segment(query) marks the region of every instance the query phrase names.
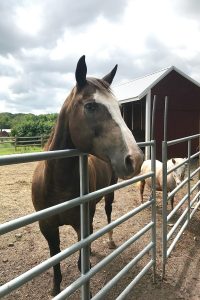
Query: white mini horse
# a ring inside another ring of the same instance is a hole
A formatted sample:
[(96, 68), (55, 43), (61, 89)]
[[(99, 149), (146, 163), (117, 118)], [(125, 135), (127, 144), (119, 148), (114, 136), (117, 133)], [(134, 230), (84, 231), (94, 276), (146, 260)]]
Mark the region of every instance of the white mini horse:
[[(167, 176), (167, 192), (170, 192), (178, 185), (183, 181), (185, 174), (186, 164), (184, 164), (173, 171), (168, 175)], [(163, 166), (162, 162), (156, 160), (156, 189), (157, 191), (161, 191), (163, 190), (162, 173)], [(176, 165), (178, 165), (182, 163), (187, 159), (184, 158), (173, 158), (167, 161), (167, 170), (173, 169), (172, 168)], [(143, 202), (143, 194), (146, 182), (148, 186), (151, 187), (151, 178), (147, 178), (147, 179), (140, 181), (140, 194), (142, 204)], [(151, 170), (151, 160), (147, 160), (143, 162), (140, 175), (142, 175), (150, 172)], [(173, 210), (174, 200), (174, 196), (172, 196), (171, 199), (171, 207)]]

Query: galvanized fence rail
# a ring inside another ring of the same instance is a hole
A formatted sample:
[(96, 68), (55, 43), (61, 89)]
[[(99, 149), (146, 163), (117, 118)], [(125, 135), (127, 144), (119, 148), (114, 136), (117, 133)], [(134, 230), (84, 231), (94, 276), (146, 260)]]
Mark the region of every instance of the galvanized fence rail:
[[(162, 141), (162, 150), (163, 172), (163, 202), (162, 211), (163, 219), (162, 242), (162, 254), (163, 258), (162, 267), (162, 276), (164, 279), (167, 260), (178, 241), (185, 229), (188, 225), (192, 217), (198, 208), (200, 204), (200, 151), (198, 151), (192, 155), (191, 152), (191, 144), (192, 140), (196, 139), (200, 140), (200, 134), (196, 134), (191, 136), (169, 141)], [(188, 151), (186, 160), (182, 164), (177, 165), (169, 170), (167, 170), (167, 164), (168, 156), (167, 158), (168, 147), (179, 143), (187, 143), (188, 147)], [(173, 171), (181, 166), (187, 162), (187, 176), (174, 190), (169, 193), (167, 191), (167, 176)], [(167, 208), (167, 203), (183, 186), (187, 186), (187, 192), (170, 213), (168, 213)], [(168, 225), (172, 218), (175, 214), (182, 207), (183, 211), (170, 230), (168, 230)], [(198, 167), (191, 173), (191, 164), (192, 160), (199, 157)], [(196, 183), (191, 188), (191, 181), (196, 174), (198, 174), (198, 178)], [(184, 204), (188, 206), (184, 209)], [(193, 192), (195, 194), (192, 199)]]
[[(90, 279), (98, 272), (128, 247), (135, 242), (147, 232), (151, 231), (151, 238), (149, 242), (121, 271), (98, 292), (92, 299), (106, 299), (105, 296), (112, 287), (132, 268), (143, 258), (143, 256), (151, 251), (151, 258), (145, 266), (136, 276), (118, 297), (117, 299), (125, 299), (127, 295), (139, 280), (152, 268), (153, 276), (155, 280), (156, 264), (156, 210), (155, 187), (155, 141), (138, 144), (144, 147), (150, 146), (152, 155), (151, 172), (142, 176), (141, 175), (118, 183), (100, 190), (88, 194), (87, 156), (76, 150), (65, 150), (17, 155), (4, 156), (0, 157), (0, 165), (18, 164), (28, 162), (66, 157), (79, 156), (80, 176), (80, 197), (75, 198), (57, 205), (48, 208), (19, 218), (0, 225), (0, 235), (5, 234), (11, 231), (45, 218), (59, 213), (76, 206), (80, 205), (81, 219), (81, 240), (57, 254), (10, 281), (0, 287), (0, 297), (7, 295), (24, 284), (74, 253), (81, 249), (82, 262), (81, 269), (81, 276), (53, 299), (65, 299), (70, 295), (74, 293), (77, 289), (81, 288), (81, 299), (86, 300), (90, 299)], [(92, 201), (111, 192), (127, 186), (148, 177), (152, 179), (152, 193), (149, 201), (133, 209), (127, 213), (94, 233), (90, 234), (89, 229), (88, 215), (89, 211), (89, 201)], [(90, 269), (89, 254), (89, 248), (91, 243), (103, 235), (136, 215), (147, 207), (151, 207), (151, 221), (124, 243)]]

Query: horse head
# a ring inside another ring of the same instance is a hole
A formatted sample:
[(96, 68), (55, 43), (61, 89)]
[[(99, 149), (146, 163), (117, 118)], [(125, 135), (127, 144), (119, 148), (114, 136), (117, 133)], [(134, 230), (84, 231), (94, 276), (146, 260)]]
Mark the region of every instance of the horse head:
[[(185, 174), (186, 167), (186, 163), (182, 165), (176, 169), (172, 172), (172, 175), (175, 181), (176, 185), (178, 185), (183, 181)], [(182, 163), (187, 159), (185, 158), (172, 158), (171, 161), (174, 166), (178, 165)]]
[(111, 91), (110, 87), (117, 69), (117, 64), (112, 71), (101, 79), (86, 77), (87, 73), (87, 67), (85, 61), (85, 56), (82, 56), (78, 62), (75, 74), (76, 80), (76, 85), (68, 102), (70, 108), (69, 117), (69, 131), (72, 142), (76, 148), (83, 152), (89, 153), (111, 164), (114, 171), (118, 177), (123, 178), (131, 177), (139, 173), (143, 160), (143, 156), (142, 152), (136, 143), (135, 139), (122, 118), (118, 102), (117, 100)]

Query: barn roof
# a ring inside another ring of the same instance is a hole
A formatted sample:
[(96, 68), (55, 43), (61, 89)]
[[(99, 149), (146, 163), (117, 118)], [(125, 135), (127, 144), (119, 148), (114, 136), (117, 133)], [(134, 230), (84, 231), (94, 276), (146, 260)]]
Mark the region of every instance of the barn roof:
[(124, 103), (134, 101), (140, 100), (142, 98), (161, 80), (166, 76), (173, 70), (174, 70), (188, 80), (192, 82), (199, 87), (200, 87), (200, 83), (199, 83), (174, 66), (172, 66), (161, 70), (142, 77), (136, 79), (113, 87), (113, 91), (120, 103)]

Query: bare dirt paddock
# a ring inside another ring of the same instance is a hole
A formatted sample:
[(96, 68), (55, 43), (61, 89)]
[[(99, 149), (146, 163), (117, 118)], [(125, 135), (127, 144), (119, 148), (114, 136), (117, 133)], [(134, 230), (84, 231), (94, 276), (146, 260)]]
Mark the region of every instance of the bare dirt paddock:
[[(160, 281), (161, 269), (161, 208), (161, 196), (158, 192), (157, 223), (157, 247), (158, 251), (157, 276), (155, 285), (152, 282), (152, 273), (150, 272), (139, 282), (127, 298), (129, 300), (136, 299), (141, 300), (156, 299), (154, 300), (169, 299), (200, 299), (200, 210), (195, 214), (190, 225), (185, 232), (169, 259), (166, 270), (166, 277), (164, 282)], [(49, 257), (48, 245), (39, 231), (38, 224), (35, 223), (0, 237), (0, 285), (21, 274)], [(31, 181), (35, 163), (17, 165), (0, 167), (0, 224), (20, 216), (28, 214), (34, 211), (32, 206), (31, 197)], [(149, 239), (149, 233), (140, 240), (129, 248), (92, 279), (91, 284), (92, 294), (94, 295), (128, 263), (130, 259), (137, 255), (138, 251), (148, 243)], [(51, 299), (50, 291), (52, 284), (52, 271), (51, 269), (39, 276), (4, 298), (9, 300), (24, 299), (38, 300), (41, 299)], [(139, 204), (138, 190), (136, 186), (130, 186), (122, 190), (116, 192), (115, 201), (113, 205), (113, 220), (117, 218)], [(146, 209), (135, 217), (123, 224), (114, 231), (114, 238), (117, 245), (121, 245), (124, 241), (137, 232), (145, 224), (150, 220), (150, 210)], [(62, 289), (68, 285), (79, 276), (76, 264), (78, 253), (61, 263), (63, 276)], [(116, 299), (119, 294), (145, 264), (149, 258), (150, 253), (118, 283), (116, 287), (112, 289), (105, 299), (110, 300)], [(92, 245), (92, 251), (91, 262), (93, 266), (112, 251), (107, 246), (107, 235), (95, 241)], [(63, 227), (61, 230), (61, 248), (63, 249), (76, 241), (76, 235), (70, 227)], [(94, 229), (100, 228), (106, 224), (106, 219), (104, 211), (104, 202), (102, 201), (97, 208), (94, 224)], [(80, 295), (77, 291), (70, 299), (80, 299)], [(175, 203), (181, 196), (181, 192), (178, 193)], [(178, 212), (173, 220), (180, 216)], [(144, 195), (148, 196), (148, 190)]]

